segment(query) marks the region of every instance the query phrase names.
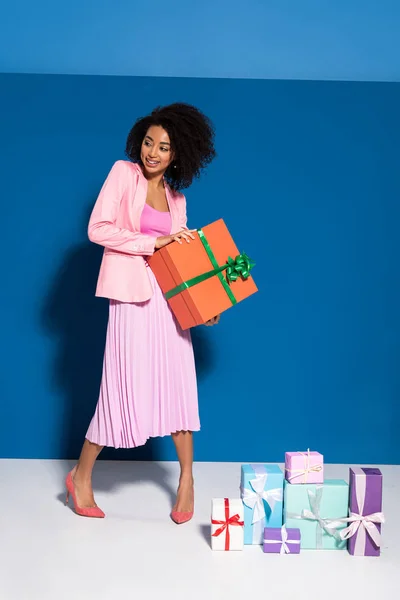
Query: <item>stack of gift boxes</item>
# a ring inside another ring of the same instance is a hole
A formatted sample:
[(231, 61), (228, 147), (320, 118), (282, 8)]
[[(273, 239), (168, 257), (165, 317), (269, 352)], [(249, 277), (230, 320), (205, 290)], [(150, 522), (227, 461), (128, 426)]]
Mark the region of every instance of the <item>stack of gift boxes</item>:
[(253, 464), (241, 465), (241, 498), (234, 499), (226, 498), (212, 500), (212, 517), (211, 545), (213, 550), (243, 550), (244, 545), (261, 544), (265, 553), (298, 554), (301, 549), (320, 549), (343, 550), (347, 547), (349, 554), (361, 556), (379, 556), (381, 544), (381, 525), (384, 521), (382, 510), (382, 472), (376, 468), (350, 468), (350, 484), (338, 479), (324, 480), (324, 470), (323, 457), (319, 452), (287, 452), (285, 456), (285, 477), (279, 466), (272, 464)]

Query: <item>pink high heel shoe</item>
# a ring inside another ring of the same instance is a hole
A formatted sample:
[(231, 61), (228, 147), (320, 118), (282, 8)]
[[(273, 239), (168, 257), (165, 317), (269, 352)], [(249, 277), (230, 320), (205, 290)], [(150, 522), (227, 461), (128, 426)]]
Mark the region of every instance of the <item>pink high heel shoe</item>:
[(194, 511), (180, 511), (172, 510), (170, 515), (172, 520), (177, 524), (182, 524), (187, 522), (191, 520), (194, 514)]
[(70, 493), (73, 499), (75, 511), (78, 515), (87, 517), (96, 518), (105, 518), (105, 513), (98, 507), (80, 507), (77, 502), (76, 498), (75, 487), (72, 477), (71, 472), (66, 476), (66, 486), (67, 490), (66, 497), (66, 504), (68, 504), (69, 498)]
[(176, 511), (172, 511), (171, 514), (171, 519), (177, 524), (182, 524), (187, 522), (191, 520), (195, 512), (191, 511), (183, 512)]

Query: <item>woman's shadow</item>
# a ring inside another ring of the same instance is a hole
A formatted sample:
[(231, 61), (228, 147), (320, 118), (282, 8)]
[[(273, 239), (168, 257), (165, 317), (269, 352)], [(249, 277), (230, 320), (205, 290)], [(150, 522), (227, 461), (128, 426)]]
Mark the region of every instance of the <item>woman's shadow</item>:
[[(56, 338), (55, 353), (52, 360), (50, 377), (63, 402), (63, 426), (59, 433), (59, 443), (56, 458), (76, 460), (79, 456), (87, 429), (94, 412), (99, 393), (108, 315), (108, 301), (94, 296), (103, 249), (87, 240), (69, 249), (62, 259), (59, 269), (49, 287), (42, 307), (41, 322), (46, 334)], [(127, 450), (105, 448), (100, 455), (100, 460), (132, 461), (152, 461), (148, 469), (141, 467), (132, 471), (139, 474), (139, 478), (153, 481), (169, 495), (172, 504), (175, 500), (176, 487), (171, 487), (168, 478), (168, 472), (159, 461), (163, 461), (162, 448), (158, 438), (148, 440), (145, 446)], [(211, 348), (204, 330), (197, 328), (192, 333), (198, 380), (202, 379), (209, 371), (212, 361)], [(134, 476), (128, 468), (110, 469), (95, 481), (107, 492), (126, 483), (132, 483)], [(83, 227), (85, 232), (93, 204), (86, 215)]]

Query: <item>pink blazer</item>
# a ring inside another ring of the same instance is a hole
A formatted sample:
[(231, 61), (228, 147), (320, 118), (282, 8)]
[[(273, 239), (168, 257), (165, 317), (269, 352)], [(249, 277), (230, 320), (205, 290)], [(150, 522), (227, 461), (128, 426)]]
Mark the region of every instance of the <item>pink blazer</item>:
[[(152, 255), (155, 250), (155, 237), (140, 233), (140, 219), (146, 201), (148, 185), (139, 165), (126, 161), (117, 161), (113, 166), (101, 190), (92, 212), (88, 227), (88, 236), (91, 241), (105, 247), (97, 283), (96, 296), (127, 302), (142, 302), (151, 298), (153, 291), (149, 278), (144, 257)], [(172, 220), (171, 233), (175, 233), (186, 227), (186, 200), (184, 195), (175, 192), (166, 184), (166, 193)]]

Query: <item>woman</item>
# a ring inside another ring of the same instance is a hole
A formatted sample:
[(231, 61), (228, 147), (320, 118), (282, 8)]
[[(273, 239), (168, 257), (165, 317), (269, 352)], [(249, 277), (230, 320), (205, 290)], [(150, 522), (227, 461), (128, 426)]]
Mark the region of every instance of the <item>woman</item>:
[[(178, 190), (186, 189), (215, 156), (213, 128), (209, 120), (195, 107), (185, 104), (173, 104), (153, 111), (150, 115), (137, 121), (128, 136), (126, 150), (129, 161), (119, 161), (114, 164), (104, 184), (94, 207), (88, 227), (89, 240), (105, 247), (95, 295), (109, 298), (109, 317), (99, 398), (95, 413), (88, 429), (79, 461), (66, 478), (67, 498), (72, 495), (78, 515), (101, 518), (105, 516), (94, 500), (91, 479), (94, 463), (103, 447), (128, 448), (143, 445), (151, 437), (172, 435), (181, 469), (177, 498), (170, 516), (178, 524), (191, 520), (194, 508), (192, 432), (200, 430), (195, 367), (190, 332), (181, 330), (170, 309), (146, 261), (156, 250), (173, 242), (188, 243), (195, 237), (186, 225), (186, 199)], [(217, 316), (207, 324), (212, 326), (219, 321)]]

